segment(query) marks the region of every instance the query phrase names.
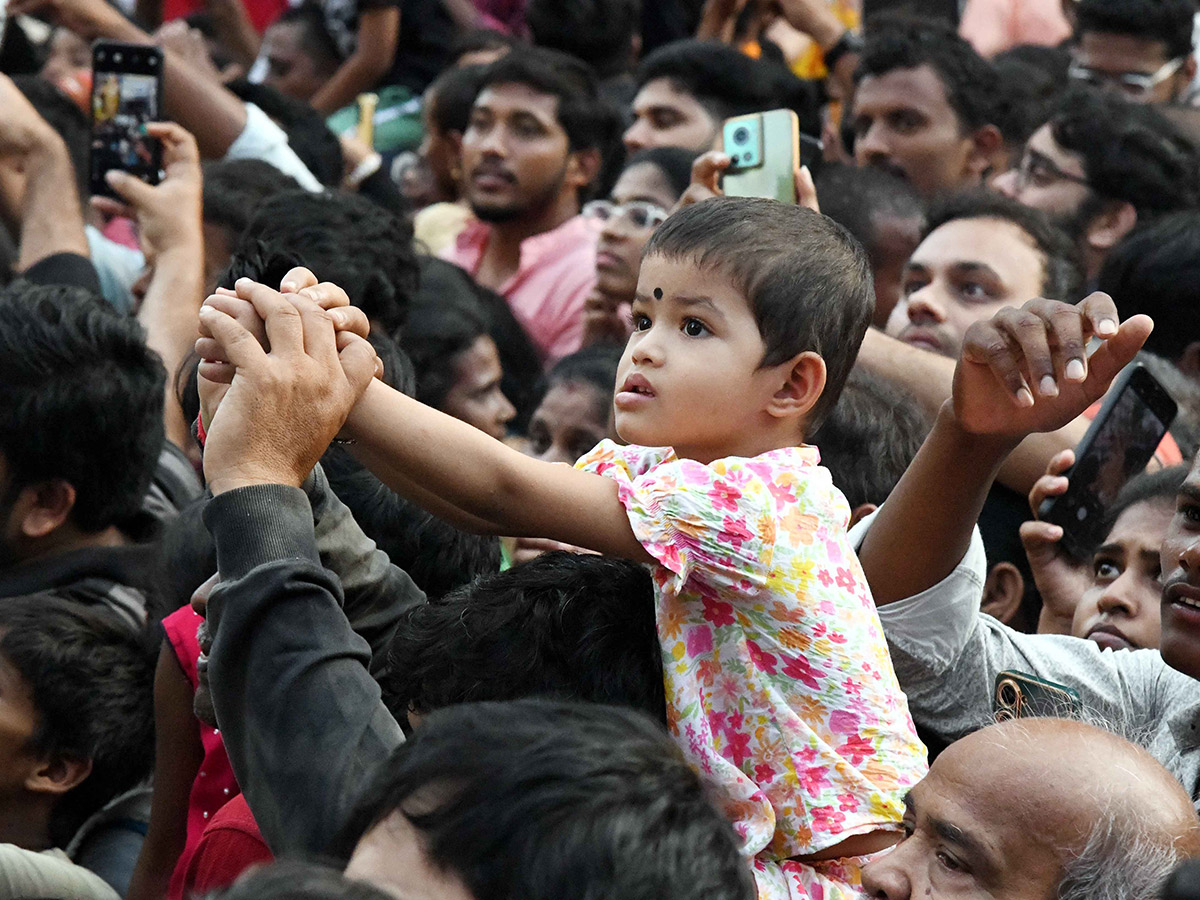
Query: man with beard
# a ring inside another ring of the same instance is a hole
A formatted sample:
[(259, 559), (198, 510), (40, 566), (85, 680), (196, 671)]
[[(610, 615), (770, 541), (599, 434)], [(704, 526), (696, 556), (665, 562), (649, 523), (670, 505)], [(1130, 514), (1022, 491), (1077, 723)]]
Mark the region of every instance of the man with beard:
[(1094, 281), (1109, 251), (1136, 226), (1159, 215), (1200, 205), (1200, 165), (1196, 149), (1167, 119), (1150, 106), (1134, 104), (1113, 93), (1079, 87), (1065, 95), (1052, 117), (1029, 138), (1019, 167), (996, 178), (995, 188), (1020, 203), (1044, 211), (1076, 241), (1088, 281)]
[(468, 225), (442, 257), (463, 267), (478, 283), (503, 295), (539, 350), (546, 366), (581, 346), (584, 303), (594, 283), (597, 228), (580, 214), (581, 199), (601, 168), (601, 149), (615, 130), (615, 116), (599, 99), (595, 77), (582, 62), (554, 51), (529, 49), (503, 57), (486, 71), (461, 142), (465, 194), (477, 221)]
[(1001, 86), (996, 71), (947, 25), (888, 16), (869, 22), (850, 119), (855, 139), (854, 152), (857, 165), (878, 167), (909, 181), (926, 198), (979, 184), (1003, 156)]

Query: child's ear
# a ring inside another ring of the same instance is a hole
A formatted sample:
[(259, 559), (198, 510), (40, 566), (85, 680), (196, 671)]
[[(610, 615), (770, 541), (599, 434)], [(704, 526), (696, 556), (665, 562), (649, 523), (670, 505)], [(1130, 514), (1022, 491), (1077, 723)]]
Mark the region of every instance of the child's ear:
[(66, 757), (41, 760), (25, 779), (24, 786), (30, 792), (42, 794), (62, 795), (75, 788), (92, 773), (92, 760), (84, 760)]
[(817, 403), (825, 389), (827, 374), (825, 361), (819, 354), (806, 350), (778, 368), (784, 376), (784, 381), (768, 402), (766, 412), (776, 418), (804, 418)]

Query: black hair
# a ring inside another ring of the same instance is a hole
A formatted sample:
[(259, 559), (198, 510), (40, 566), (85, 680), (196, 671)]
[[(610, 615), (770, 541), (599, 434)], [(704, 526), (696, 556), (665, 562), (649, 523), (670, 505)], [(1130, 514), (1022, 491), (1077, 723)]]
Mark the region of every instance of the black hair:
[(569, 55), (545, 48), (531, 47), (506, 55), (488, 66), (481, 76), (480, 91), (492, 86), (506, 84), (524, 85), (538, 92), (555, 96), (558, 100), (557, 118), (567, 135), (571, 150), (595, 149), (604, 151), (618, 128), (617, 114), (601, 99), (595, 74), (585, 63)]
[(1164, 216), (1132, 232), (1109, 253), (1099, 275), (1097, 288), (1112, 296), (1123, 318), (1142, 313), (1152, 316), (1156, 326), (1146, 343), (1145, 348), (1172, 361), (1179, 361), (1190, 344), (1200, 340), (1200, 211), (1190, 210)]
[(641, 150), (625, 161), (622, 172), (640, 164), (650, 164), (659, 170), (677, 200), (685, 192), (691, 181), (691, 168), (697, 154), (689, 150), (675, 147), (655, 147)]
[(1052, 138), (1063, 149), (1080, 157), (1088, 185), (1101, 198), (1129, 202), (1137, 211), (1140, 219), (1200, 205), (1200, 158), (1194, 144), (1158, 111), (1149, 105), (1135, 104), (1111, 92), (1079, 85), (1066, 93), (1049, 121)]
[(638, 0), (530, 0), (526, 8), (526, 20), (535, 44), (570, 54), (593, 66), (599, 76), (606, 78), (620, 74), (629, 66), (633, 55), (633, 37), (640, 32), (642, 1)]
[(164, 368), (158, 356), (146, 346), (143, 329), (132, 319), (120, 316), (93, 294), (79, 288), (35, 285), (19, 280), (0, 291), (0, 446), (8, 471), (10, 492), (44, 480), (61, 479), (76, 489), (71, 519), (82, 532), (97, 532), (137, 516), (152, 478), (163, 443)]
[(85, 208), (91, 193), (90, 178), (90, 123), (86, 114), (62, 91), (55, 85), (39, 76), (31, 75), (18, 75), (13, 77), (13, 82), (38, 113), (58, 134), (64, 142), (72, 165), (78, 195)]
[(932, 424), (913, 395), (894, 382), (856, 367), (850, 374), (840, 397), (819, 429), (806, 439), (820, 450), (822, 464), (829, 469), (835, 486), (844, 494), (852, 511), (865, 504), (882, 505), (912, 461), (928, 433)]
[(776, 108), (780, 103), (778, 92), (779, 83), (769, 64), (750, 58), (731, 47), (717, 41), (683, 40), (663, 45), (643, 59), (636, 73), (636, 80), (639, 89), (655, 79), (667, 79), (676, 90), (692, 96), (718, 124), (729, 117)]
[(1173, 504), (1188, 474), (1190, 467), (1187, 463), (1164, 468), (1154, 472), (1142, 472), (1132, 478), (1124, 485), (1111, 505), (1104, 513), (1103, 542), (1122, 514), (1134, 506), (1145, 503)]
[(523, 430), (539, 399), (537, 389), (544, 372), (539, 355), (527, 333), (515, 317), (505, 298), (478, 284), (459, 267), (437, 258), (421, 256), (420, 261), (420, 286), (414, 302), (414, 309), (464, 305), (469, 318), (482, 317), (498, 351), (503, 371), (501, 390), (518, 412), (510, 427), (517, 431)]
[(701, 782), (662, 727), (632, 710), (594, 704), (525, 699), (502, 703), (461, 704), (433, 712), (381, 768), (362, 796), (348, 832), (362, 834), (394, 814), (403, 815), (415, 829), (432, 864), (461, 879), (475, 900), (582, 900), (601, 896), (630, 900), (752, 900), (755, 885), (732, 827), (707, 797)]
[(1073, 301), (1082, 283), (1082, 272), (1075, 243), (1041, 211), (1028, 207), (1000, 194), (983, 189), (974, 189), (951, 195), (931, 209), (922, 239), (949, 222), (961, 220), (990, 219), (1011, 223), (1026, 234), (1045, 261), (1042, 292), (1048, 298), (1066, 301)]
[(857, 77), (880, 77), (896, 70), (929, 66), (943, 86), (949, 103), (956, 113), (961, 133), (967, 133), (990, 124), (999, 126), (1003, 116), (1000, 80), (993, 65), (983, 58), (947, 23), (917, 19), (898, 15), (880, 15), (867, 22), (865, 42)]
[(464, 66), (447, 68), (433, 81), (426, 92), (431, 104), (431, 119), (440, 132), (465, 132), (469, 124), (472, 106), (479, 92), (483, 74), (487, 68), (483, 66)]
[(337, 42), (329, 30), (320, 3), (308, 1), (286, 9), (274, 20), (271, 25), (282, 25), (293, 24), (299, 26), (301, 31), (300, 45), (305, 54), (314, 60), (320, 69), (330, 75), (335, 72), (344, 60)]
[(908, 181), (873, 166), (859, 167), (829, 163), (815, 179), (823, 213), (846, 228), (863, 246), (874, 264), (879, 262), (880, 249), (877, 244), (879, 222), (888, 218), (915, 220), (923, 225), (925, 221), (925, 205), (921, 197)]
[(602, 343), (585, 347), (559, 360), (548, 372), (545, 379), (545, 388), (542, 392), (543, 398), (547, 390), (558, 385), (573, 383), (587, 384), (595, 387), (610, 399), (614, 392), (618, 366), (623, 353), (623, 347), (619, 345)]
[(992, 64), (998, 76), (1002, 102), (1001, 121), (996, 123), (1000, 128), (1006, 144), (1019, 150), (1033, 133), (1047, 121), (1054, 107), (1068, 86), (1069, 53), (1063, 49), (1028, 45), (1021, 45), (992, 57)]
[(1200, 859), (1190, 859), (1182, 862), (1177, 866), (1162, 887), (1161, 896), (1162, 900), (1200, 900)]
[(410, 708), (423, 714), (452, 704), (542, 696), (630, 706), (648, 714), (666, 726), (666, 712), (661, 650), (654, 625), (653, 585), (645, 568), (635, 563), (593, 555), (553, 551), (458, 589), (437, 600), (411, 609), (400, 619), (389, 652), (389, 675), (384, 687), (392, 712), (401, 719)]
[(451, 45), (449, 51), (449, 58), (457, 63), (465, 54), (487, 51), (496, 51), (501, 50), (506, 52), (524, 48), (523, 41), (493, 29), (479, 28), (467, 31), (459, 35)]
[(341, 192), (318, 194), (298, 190), (274, 195), (258, 205), (235, 251), (235, 257), (253, 250), (257, 242), (276, 248), (284, 248), (323, 281), (331, 281), (345, 290), (353, 304), (361, 308), (390, 335), (396, 336), (405, 322), (418, 279), (417, 258), (412, 246), (412, 226), (403, 220), (362, 196)]
[(250, 869), (231, 886), (218, 894), (210, 896), (209, 900), (391, 900), (391, 895), (366, 882), (350, 879), (336, 869), (319, 864), (287, 859), (282, 859), (265, 866)]
[(223, 159), (206, 162), (203, 167), (203, 215), (206, 222), (227, 229), (233, 242), (242, 234), (259, 204), (275, 195), (301, 189), (295, 179), (270, 164), (258, 159)]
[(18, 673), (28, 689), (36, 715), (36, 726), (26, 749), (42, 758), (92, 762), (91, 774), (57, 801), (50, 816), (50, 836), (54, 846), (64, 848), (84, 821), (115, 797), (131, 789), (152, 772), (154, 741), (153, 681), (158, 649), (147, 633), (134, 633), (126, 622), (105, 609), (84, 607), (48, 593), (5, 599), (0, 605), (0, 657)]
[(458, 379), (456, 364), (459, 356), (471, 348), (478, 339), (488, 335), (486, 315), (472, 303), (457, 302), (442, 304), (421, 304), (414, 307), (402, 336), (402, 345), (413, 361), (417, 384), (416, 399), (439, 410)]
[(1168, 59), (1183, 57), (1193, 53), (1193, 32), (1196, 7), (1192, 0), (1082, 0), (1076, 6), (1075, 40), (1088, 32), (1120, 35), (1165, 43)]
[(289, 146), (320, 183), (332, 187), (340, 186), (344, 173), (344, 161), (340, 142), (326, 124), (323, 116), (305, 102), (286, 95), (266, 84), (255, 84), (241, 77), (227, 84), (228, 89), (245, 102), (253, 104), (278, 123), (287, 136)]
[(760, 198), (714, 198), (686, 208), (670, 216), (649, 239), (643, 258), (655, 255), (691, 262), (700, 268), (723, 272), (743, 291), (750, 305), (766, 349), (760, 367), (777, 365), (804, 351), (814, 351), (823, 357), (827, 368), (826, 388), (807, 418), (805, 429), (814, 431), (836, 401), (856, 358), (874, 309), (873, 278), (866, 253), (849, 232), (828, 217), (794, 206)]

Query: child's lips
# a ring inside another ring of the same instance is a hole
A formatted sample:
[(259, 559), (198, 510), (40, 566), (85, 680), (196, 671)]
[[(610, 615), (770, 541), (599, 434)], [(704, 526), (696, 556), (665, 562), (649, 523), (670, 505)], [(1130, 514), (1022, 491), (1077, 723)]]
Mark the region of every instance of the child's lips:
[(649, 382), (645, 377), (638, 374), (632, 374), (626, 378), (620, 389), (614, 397), (614, 405), (621, 410), (631, 410), (636, 409), (654, 399), (655, 393)]

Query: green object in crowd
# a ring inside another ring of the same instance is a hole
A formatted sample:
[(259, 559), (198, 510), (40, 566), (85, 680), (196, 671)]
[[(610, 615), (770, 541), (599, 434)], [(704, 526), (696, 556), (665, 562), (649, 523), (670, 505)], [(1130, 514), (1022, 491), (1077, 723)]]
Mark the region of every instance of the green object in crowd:
[[(374, 117), (374, 149), (381, 154), (391, 154), (417, 149), (423, 139), (424, 133), (421, 115), (423, 98), (414, 95), (406, 87), (391, 85), (376, 90), (379, 98)], [(358, 122), (358, 104), (350, 104), (327, 118), (327, 125), (339, 137), (347, 134), (354, 135)]]

